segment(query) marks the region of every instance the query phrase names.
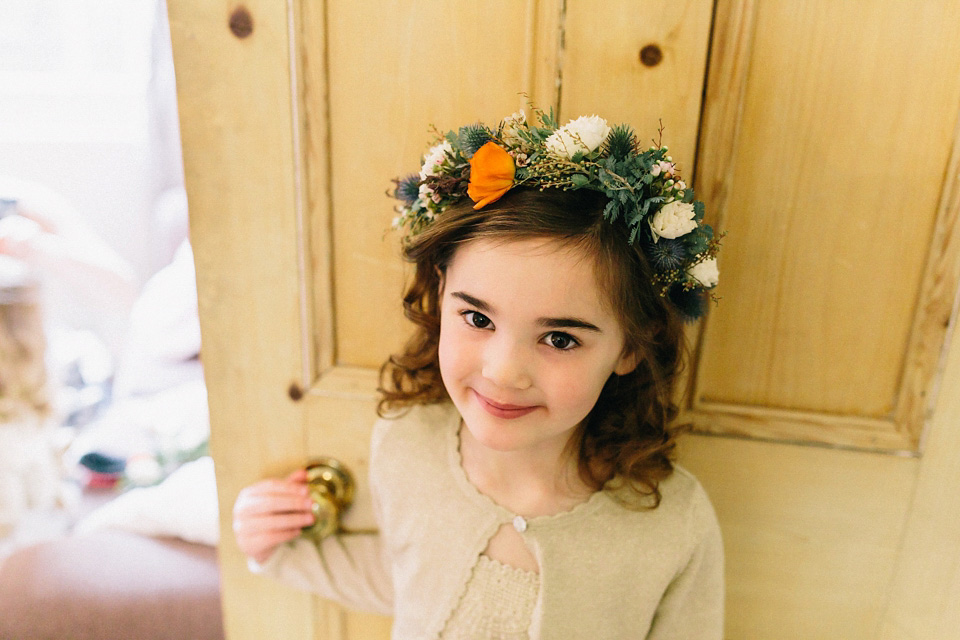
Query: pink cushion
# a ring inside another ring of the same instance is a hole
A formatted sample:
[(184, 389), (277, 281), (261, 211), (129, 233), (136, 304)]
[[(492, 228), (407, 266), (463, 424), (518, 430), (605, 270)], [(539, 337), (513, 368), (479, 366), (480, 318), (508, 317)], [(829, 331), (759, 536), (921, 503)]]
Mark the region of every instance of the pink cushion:
[(151, 538), (118, 531), (102, 531), (59, 539), (18, 550), (0, 565), (0, 638), (31, 640), (71, 638), (75, 640), (119, 638), (153, 640), (220, 640), (224, 638), (219, 596), (220, 580), (215, 548), (168, 538)]

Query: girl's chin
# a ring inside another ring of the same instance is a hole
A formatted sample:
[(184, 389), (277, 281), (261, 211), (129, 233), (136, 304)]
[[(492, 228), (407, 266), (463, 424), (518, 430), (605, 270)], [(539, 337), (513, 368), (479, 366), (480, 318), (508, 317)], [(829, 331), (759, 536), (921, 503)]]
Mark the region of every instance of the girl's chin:
[(470, 427), (468, 423), (465, 423), (465, 427), (469, 432), (472, 439), (478, 444), (484, 448), (493, 451), (504, 453), (515, 451), (523, 448), (527, 443), (517, 436), (521, 434), (511, 434), (506, 429)]
[(471, 439), (485, 448), (501, 452), (513, 451), (524, 447), (527, 443), (525, 438), (529, 436), (529, 429), (522, 429), (518, 421), (508, 420), (500, 420), (488, 414), (481, 408), (475, 405), (466, 407), (460, 412), (464, 423), (464, 429), (469, 432)]

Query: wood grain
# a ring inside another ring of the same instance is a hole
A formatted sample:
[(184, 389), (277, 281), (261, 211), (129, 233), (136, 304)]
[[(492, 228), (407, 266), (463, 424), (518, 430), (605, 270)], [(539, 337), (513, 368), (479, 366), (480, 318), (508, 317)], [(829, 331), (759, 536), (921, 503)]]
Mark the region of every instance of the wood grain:
[(433, 123), (444, 132), (479, 120), (494, 125), (518, 108), (533, 68), (541, 79), (549, 76), (549, 52), (537, 53), (538, 61), (530, 63), (531, 42), (541, 43), (539, 36), (530, 36), (528, 4), (506, 1), (479, 3), (399, 2), (387, 4), (369, 1), (329, 4), (328, 47), (332, 203), (337, 363), (377, 367), (388, 353), (398, 348), (409, 329), (396, 302), (401, 298), (403, 270), (398, 255), (398, 236), (386, 232), (394, 215), (392, 201), (383, 195), (393, 177), (417, 171), (430, 142), (429, 126)]
[[(940, 370), (946, 354), (945, 336), (951, 323), (956, 322), (956, 306), (958, 286), (960, 282), (960, 179), (960, 119), (957, 119), (953, 139), (953, 151), (945, 173), (937, 217), (918, 302), (915, 311), (896, 417), (913, 442), (919, 447), (933, 410), (933, 404), (940, 381)], [(960, 97), (956, 98), (955, 111), (960, 111)]]
[[(657, 138), (661, 119), (665, 128), (663, 141), (669, 148), (685, 179), (692, 180), (712, 14), (712, 4), (695, 0), (680, 2), (661, 0), (640, 3), (628, 0), (599, 3), (584, 0), (567, 0), (562, 65), (561, 122), (584, 115), (599, 114), (612, 124), (625, 123), (632, 125), (645, 146)], [(654, 66), (645, 66), (640, 59), (640, 50), (647, 45), (655, 45), (662, 53), (662, 60)]]
[(909, 455), (916, 455), (914, 442), (908, 433), (901, 431), (895, 421), (853, 416), (843, 416), (718, 403), (698, 403), (695, 409), (686, 411), (681, 419), (689, 421), (701, 432), (799, 444), (815, 444), (833, 447), (842, 447)]
[[(559, 91), (560, 85), (559, 64), (563, 27), (562, 22), (563, 18), (564, 0), (527, 0), (527, 49), (524, 62), (525, 67), (522, 85), (529, 96), (532, 103), (547, 111), (551, 106), (559, 113)], [(518, 100), (518, 108), (529, 110), (526, 99)]]
[(303, 176), (299, 196), (302, 210), (301, 241), (305, 268), (301, 273), (301, 308), (309, 315), (306, 325), (309, 342), (303, 346), (304, 355), (310, 362), (307, 368), (309, 379), (303, 381), (302, 389), (308, 390), (320, 375), (336, 363), (335, 341), (336, 321), (334, 311), (333, 270), (330, 136), (329, 123), (326, 2), (301, 0), (295, 13), (295, 33), (299, 34), (295, 49), (297, 93), (295, 97), (299, 119), (294, 130), (300, 139), (297, 175)]
[[(219, 550), (226, 631), (231, 639), (278, 637), (307, 640), (313, 638), (312, 628), (304, 623), (312, 613), (311, 598), (252, 575), (230, 532), (232, 503), (241, 488), (261, 478), (280, 473), (289, 462), (304, 459), (305, 425), (301, 410), (285, 393), (290, 384), (300, 379), (302, 372), (299, 339), (300, 329), (295, 180), (290, 97), (288, 18), (285, 1), (255, 0), (244, 3), (252, 19), (252, 32), (241, 40), (227, 26), (236, 7), (228, 2), (199, 3), (171, 0), (169, 10), (175, 60), (187, 194), (190, 208), (190, 233), (195, 256), (205, 372), (211, 419), (211, 447), (216, 463), (222, 539)], [(274, 429), (283, 428), (286, 437), (275, 438)]]
[(876, 623), (884, 608), (919, 463), (916, 459), (864, 453), (691, 435), (681, 446), (680, 462), (700, 479), (716, 508), (724, 538), (727, 584), (727, 621), (725, 637), (731, 640), (774, 638), (778, 640), (874, 640)]
[[(895, 576), (890, 586), (886, 610), (881, 622), (879, 638), (883, 640), (954, 640), (960, 627), (960, 497), (960, 463), (960, 391), (960, 334), (956, 333), (957, 305), (960, 298), (955, 298), (952, 329), (952, 344), (945, 359), (945, 369), (938, 393), (933, 395), (936, 401), (904, 538), (900, 550)], [(951, 207), (956, 205), (958, 176), (956, 172), (948, 176)], [(955, 244), (960, 241), (960, 233), (954, 226), (948, 235), (948, 241)]]
[[(892, 420), (908, 449), (916, 450), (933, 387), (956, 270), (956, 249), (946, 241), (955, 216), (941, 194), (952, 147), (960, 80), (951, 70), (960, 66), (960, 51), (946, 26), (959, 17), (954, 3), (927, 3), (923, 12), (901, 4), (861, 6), (832, 3), (718, 2), (716, 40), (708, 89), (697, 186), (729, 234), (719, 260), (724, 279), (717, 293), (724, 299), (705, 322), (695, 370), (692, 409), (709, 421), (707, 406), (770, 408), (770, 437), (784, 437), (783, 411), (808, 413), (790, 440), (808, 440), (802, 424), (836, 424), (836, 417), (873, 419), (878, 426)], [(904, 173), (902, 160), (920, 147), (930, 172), (915, 178)], [(910, 64), (888, 59), (887, 51), (910, 51)], [(833, 441), (830, 427), (812, 441)], [(834, 443), (857, 446), (857, 438), (843, 437)]]

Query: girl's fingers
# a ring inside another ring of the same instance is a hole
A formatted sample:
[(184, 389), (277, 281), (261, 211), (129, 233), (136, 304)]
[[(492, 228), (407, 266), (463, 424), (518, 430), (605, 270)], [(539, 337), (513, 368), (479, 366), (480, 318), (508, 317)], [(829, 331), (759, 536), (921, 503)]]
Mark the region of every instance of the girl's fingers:
[(308, 488), (305, 482), (301, 482), (276, 479), (269, 479), (251, 485), (242, 490), (241, 493), (247, 493), (259, 495), (308, 495)]
[(238, 494), (233, 511), (233, 529), (238, 545), (245, 555), (261, 563), (271, 555), (276, 546), (300, 536), (303, 528), (315, 522), (307, 485), (307, 473), (305, 469), (298, 469), (282, 479), (267, 479), (246, 487)]
[(255, 534), (298, 529), (313, 524), (315, 518), (311, 512), (304, 513), (274, 514), (260, 516), (253, 516), (234, 519), (234, 533)]
[(235, 517), (252, 516), (293, 512), (298, 513), (312, 510), (313, 501), (302, 495), (268, 496), (248, 495), (239, 495), (233, 511)]

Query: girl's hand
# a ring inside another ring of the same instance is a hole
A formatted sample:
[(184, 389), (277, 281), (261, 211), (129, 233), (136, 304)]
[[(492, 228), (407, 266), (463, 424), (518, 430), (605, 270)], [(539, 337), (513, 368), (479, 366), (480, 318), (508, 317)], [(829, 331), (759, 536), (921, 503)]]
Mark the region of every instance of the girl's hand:
[(233, 509), (233, 529), (238, 545), (245, 555), (261, 564), (269, 558), (277, 546), (299, 536), (302, 528), (314, 523), (315, 518), (311, 510), (312, 502), (308, 495), (307, 476), (305, 469), (301, 469), (282, 479), (268, 479), (244, 488), (239, 494)]

